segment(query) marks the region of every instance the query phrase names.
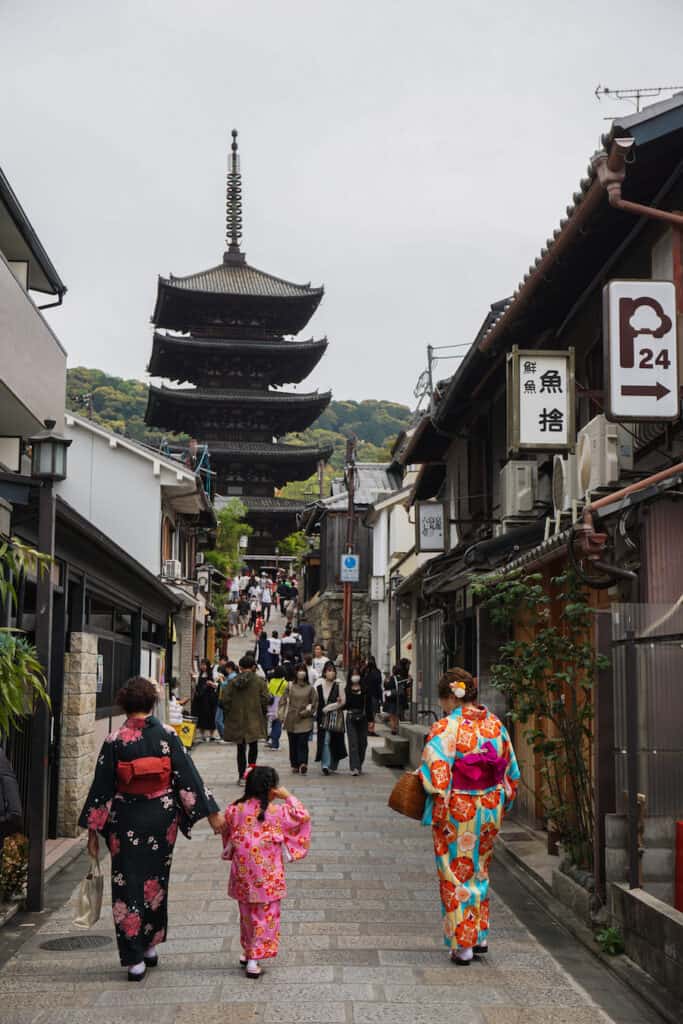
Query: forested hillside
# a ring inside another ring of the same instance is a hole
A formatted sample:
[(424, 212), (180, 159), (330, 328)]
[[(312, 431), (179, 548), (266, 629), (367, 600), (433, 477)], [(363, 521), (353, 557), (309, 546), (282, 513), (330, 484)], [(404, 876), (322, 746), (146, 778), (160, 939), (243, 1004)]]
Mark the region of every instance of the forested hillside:
[[(334, 451), (326, 475), (327, 479), (343, 468), (346, 439), (351, 431), (358, 437), (358, 459), (364, 461), (385, 461), (388, 457), (391, 444), (397, 435), (410, 421), (411, 413), (407, 406), (383, 400), (347, 401), (333, 401), (313, 427), (299, 434), (286, 437), (287, 443), (316, 444), (333, 444)], [(93, 419), (115, 431), (156, 447), (166, 438), (171, 441), (177, 438), (145, 425), (144, 416), (147, 399), (147, 385), (139, 380), (115, 377), (97, 369), (76, 367), (67, 370), (67, 407), (84, 416), (91, 414)], [(283, 492), (286, 496), (297, 497), (310, 493), (314, 488), (313, 481), (291, 483)]]

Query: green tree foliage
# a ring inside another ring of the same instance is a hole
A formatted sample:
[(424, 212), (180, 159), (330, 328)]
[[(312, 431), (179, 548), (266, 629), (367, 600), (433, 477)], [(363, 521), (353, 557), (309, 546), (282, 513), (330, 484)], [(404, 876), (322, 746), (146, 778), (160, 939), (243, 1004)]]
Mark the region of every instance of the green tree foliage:
[[(35, 647), (25, 639), (20, 630), (1, 628), (0, 633), (0, 738), (7, 735), (11, 728), (20, 728), (23, 719), (33, 711), (36, 701), (42, 700), (49, 705), (49, 698), (44, 687), (45, 678)], [(0, 539), (0, 606), (4, 607), (10, 602), (17, 604), (17, 585), (26, 572), (42, 574), (49, 571), (50, 559), (26, 546), (17, 539)]]
[(296, 570), (300, 570), (304, 556), (310, 549), (310, 547), (308, 539), (303, 531), (297, 531), (285, 537), (278, 545), (279, 549), (279, 554), (294, 557), (296, 561), (292, 564)]
[(247, 509), (239, 499), (233, 498), (217, 514), (217, 526), (215, 549), (207, 554), (205, 559), (227, 575), (231, 575), (237, 572), (241, 565), (241, 560), (239, 543), (242, 536), (248, 536), (254, 531), (245, 521)]
[[(472, 582), (473, 595), (489, 610), (493, 624), (510, 638), (516, 624), (524, 627), (524, 639), (509, 638), (500, 645), (498, 661), (491, 667), (491, 681), (509, 697), (513, 720), (526, 726), (524, 736), (539, 759), (545, 785), (542, 797), (548, 818), (553, 823), (571, 863), (590, 871), (593, 861), (594, 796), (589, 764), (593, 734), (592, 690), (598, 671), (607, 666), (606, 658), (596, 653), (592, 640), (593, 618), (585, 590), (573, 571), (551, 579), (552, 595), (545, 589), (542, 575), (522, 572), (492, 574)], [(552, 621), (551, 604), (553, 598), (563, 608), (559, 625)]]
[[(351, 432), (358, 436), (358, 460), (386, 462), (390, 455), (390, 447), (398, 433), (407, 427), (411, 418), (410, 408), (401, 404), (379, 400), (333, 401), (312, 427), (302, 433), (286, 436), (285, 443), (314, 446), (332, 445), (333, 450), (326, 482), (343, 470), (346, 439)], [(148, 389), (144, 382), (116, 377), (97, 369), (75, 367), (67, 371), (67, 408), (86, 417), (91, 406), (93, 419), (110, 429), (156, 448), (165, 440), (176, 444), (186, 438), (146, 426), (144, 420)], [(299, 498), (317, 494), (317, 477), (307, 481), (291, 483), (282, 493), (286, 497)]]

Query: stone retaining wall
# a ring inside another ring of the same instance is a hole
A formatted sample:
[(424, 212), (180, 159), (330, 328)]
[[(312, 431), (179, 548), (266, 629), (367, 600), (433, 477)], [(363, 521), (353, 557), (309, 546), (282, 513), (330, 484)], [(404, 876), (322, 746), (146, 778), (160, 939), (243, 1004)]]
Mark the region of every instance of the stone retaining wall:
[(65, 657), (64, 685), (61, 728), (58, 795), (58, 836), (74, 837), (79, 835), (78, 818), (93, 776), (95, 756), (96, 687), (97, 683), (97, 636), (85, 633), (71, 633), (70, 652)]

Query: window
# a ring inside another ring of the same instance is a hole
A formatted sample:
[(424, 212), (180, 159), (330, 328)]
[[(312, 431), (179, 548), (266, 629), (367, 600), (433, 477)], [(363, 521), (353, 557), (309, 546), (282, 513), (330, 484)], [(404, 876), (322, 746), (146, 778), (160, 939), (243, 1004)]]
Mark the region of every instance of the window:
[(113, 620), (114, 610), (112, 606), (106, 602), (96, 597), (90, 597), (87, 619), (88, 624), (92, 629), (100, 631), (113, 632)]

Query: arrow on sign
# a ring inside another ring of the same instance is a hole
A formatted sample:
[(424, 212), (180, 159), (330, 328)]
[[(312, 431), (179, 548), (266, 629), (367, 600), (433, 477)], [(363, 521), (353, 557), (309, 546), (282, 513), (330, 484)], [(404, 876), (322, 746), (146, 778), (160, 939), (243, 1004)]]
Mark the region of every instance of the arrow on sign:
[(666, 395), (670, 393), (669, 389), (659, 382), (654, 385), (621, 385), (621, 392), (622, 396), (644, 397), (655, 397), (658, 401)]

